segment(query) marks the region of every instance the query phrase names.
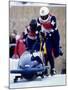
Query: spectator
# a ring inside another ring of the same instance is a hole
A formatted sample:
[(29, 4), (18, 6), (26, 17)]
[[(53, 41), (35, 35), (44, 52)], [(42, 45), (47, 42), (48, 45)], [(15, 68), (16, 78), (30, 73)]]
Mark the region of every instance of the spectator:
[(14, 33), (11, 33), (10, 37), (9, 35), (9, 45), (10, 43), (9, 47), (10, 49), (9, 50), (10, 58), (12, 58), (12, 56), (13, 56), (16, 43), (16, 35)]
[(25, 44), (24, 43), (24, 33), (23, 31), (19, 39), (17, 40), (16, 45), (14, 52), (14, 53), (13, 57), (16, 58), (20, 58), (21, 55), (25, 52), (26, 48)]

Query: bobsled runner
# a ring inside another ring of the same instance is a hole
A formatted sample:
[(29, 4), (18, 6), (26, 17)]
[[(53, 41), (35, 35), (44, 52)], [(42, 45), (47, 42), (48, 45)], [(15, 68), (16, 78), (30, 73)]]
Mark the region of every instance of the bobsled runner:
[[(43, 65), (42, 61), (40, 57), (38, 52), (34, 53), (34, 55), (30, 54), (30, 52), (26, 51), (24, 54), (22, 54), (22, 56), (20, 57), (20, 60), (18, 61), (18, 66), (16, 70), (12, 70), (10, 71), (11, 74), (16, 74), (17, 76), (15, 76), (15, 78), (14, 78), (14, 82), (17, 82), (18, 81), (18, 78), (23, 79), (24, 78), (28, 80), (33, 80), (36, 79), (39, 75), (41, 78), (44, 78), (44, 73), (46, 69), (48, 69), (50, 67)], [(17, 75), (17, 74), (20, 74), (20, 75)]]

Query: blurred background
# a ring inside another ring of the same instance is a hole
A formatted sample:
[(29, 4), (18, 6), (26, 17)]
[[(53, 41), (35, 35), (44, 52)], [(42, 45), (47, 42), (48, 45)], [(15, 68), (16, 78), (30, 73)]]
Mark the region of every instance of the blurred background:
[(60, 34), (60, 44), (62, 47), (63, 52), (63, 56), (59, 56), (59, 57), (55, 59), (55, 65), (57, 73), (60, 74), (63, 69), (66, 69), (66, 5), (51, 4), (37, 3), (22, 2), (9, 2), (10, 6), (9, 4), (9, 36), (14, 30), (17, 31), (18, 34), (21, 34), (24, 30), (25, 32), (25, 26), (27, 26), (31, 20), (32, 18), (36, 18), (36, 20), (39, 16), (39, 13), (40, 7), (45, 6), (49, 7), (50, 11), (51, 14), (56, 16), (57, 20), (57, 24)]

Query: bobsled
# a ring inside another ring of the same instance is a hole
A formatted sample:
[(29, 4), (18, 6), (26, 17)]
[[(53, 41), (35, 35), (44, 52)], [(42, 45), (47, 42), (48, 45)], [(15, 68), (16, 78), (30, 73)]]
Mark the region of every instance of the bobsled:
[[(14, 77), (14, 82), (17, 82), (19, 77), (21, 79), (25, 78), (27, 80), (33, 80), (37, 78), (39, 76), (42, 78), (44, 78), (44, 74), (45, 70), (49, 68), (49, 67), (44, 65), (42, 60), (42, 56), (40, 56), (40, 52), (34, 52), (32, 55), (29, 51), (25, 51), (20, 58), (20, 61), (19, 59), (17, 69), (14, 70), (10, 70), (11, 75), (12, 74), (16, 74), (15, 79)], [(16, 75), (19, 74), (21, 75)]]

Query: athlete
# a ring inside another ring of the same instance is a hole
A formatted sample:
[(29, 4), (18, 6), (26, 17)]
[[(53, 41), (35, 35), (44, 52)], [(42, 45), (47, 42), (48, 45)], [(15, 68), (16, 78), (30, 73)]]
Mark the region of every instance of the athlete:
[[(63, 55), (62, 51), (60, 49), (60, 35), (57, 27), (56, 18), (54, 15), (50, 14), (50, 12), (48, 8), (46, 7), (41, 7), (40, 10), (40, 15), (38, 19), (37, 20), (38, 24), (38, 28), (41, 29), (39, 31), (41, 32), (44, 39), (44, 43), (46, 43), (46, 45), (47, 55), (44, 55), (45, 61), (46, 59), (45, 63), (46, 67), (48, 64), (48, 60), (49, 62), (51, 67), (50, 72), (51, 76), (52, 75), (56, 74), (54, 62), (54, 57), (58, 57), (59, 55)], [(48, 71), (46, 69), (45, 74), (48, 75)]]
[(35, 51), (39, 51), (40, 46), (39, 41), (38, 35), (37, 32), (37, 21), (34, 19), (33, 18), (30, 22), (30, 23), (26, 28), (27, 32), (26, 41), (27, 50), (29, 50), (31, 52)]

